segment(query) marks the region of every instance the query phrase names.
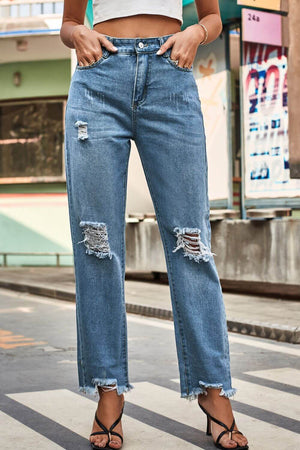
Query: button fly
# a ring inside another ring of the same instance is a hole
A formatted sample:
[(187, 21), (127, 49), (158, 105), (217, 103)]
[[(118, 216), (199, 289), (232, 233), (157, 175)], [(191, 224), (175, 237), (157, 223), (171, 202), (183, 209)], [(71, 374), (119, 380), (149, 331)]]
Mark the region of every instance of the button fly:
[(142, 48), (144, 47), (144, 43), (143, 42), (139, 42), (138, 45), (141, 49)]

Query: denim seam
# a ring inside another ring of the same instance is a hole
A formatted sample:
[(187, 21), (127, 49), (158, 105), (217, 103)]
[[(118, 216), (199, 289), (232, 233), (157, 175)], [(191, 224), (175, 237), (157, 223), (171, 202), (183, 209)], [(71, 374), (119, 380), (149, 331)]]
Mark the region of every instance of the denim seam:
[[(185, 380), (187, 391), (189, 394), (190, 378), (189, 367), (187, 358), (187, 354), (186, 339), (184, 335), (184, 329), (182, 325), (182, 321), (181, 316), (179, 312), (178, 304), (176, 296), (175, 284), (174, 283), (172, 268), (172, 264), (169, 253), (168, 246), (169, 245), (165, 245), (166, 249), (167, 258), (169, 262), (172, 288), (174, 293), (174, 302), (178, 319), (178, 322), (181, 340), (182, 344), (183, 358), (185, 370)], [(163, 227), (161, 227), (163, 237), (166, 243), (166, 239)], [(156, 215), (160, 218), (159, 214)]]
[(136, 108), (134, 108), (134, 99), (136, 84), (137, 75), (138, 63), (138, 58), (137, 56), (136, 65), (136, 69), (134, 83), (133, 91), (132, 96), (131, 102), (132, 118), (132, 136), (135, 141), (136, 133)]
[(137, 83), (138, 67), (138, 53), (136, 56), (136, 61), (135, 74), (133, 90), (131, 103), (131, 107), (134, 111), (135, 95)]
[(150, 78), (151, 74), (152, 58), (148, 58), (148, 62), (147, 73), (144, 87), (143, 96), (141, 100), (137, 103), (136, 108), (137, 110), (137, 108), (145, 103), (147, 95), (148, 81)]
[[(83, 336), (81, 328), (81, 320), (78, 320), (78, 330), (80, 337), (79, 341), (80, 349), (80, 354), (81, 358), (80, 363), (81, 368), (83, 377), (83, 386), (86, 385), (86, 379), (85, 367), (86, 367), (84, 358), (83, 345)], [(66, 167), (68, 172), (67, 181), (68, 189), (71, 199), (72, 197), (71, 178), (71, 174), (69, 157), (67, 147), (68, 143), (68, 139), (66, 137), (65, 141), (66, 141), (65, 149)], [(76, 298), (76, 314), (79, 318), (80, 314), (79, 309), (80, 311), (79, 303)], [(73, 218), (73, 214), (70, 214), (70, 219), (71, 227), (75, 230), (75, 226)], [(78, 301), (79, 299), (79, 289), (77, 277), (76, 278), (75, 282), (76, 286), (76, 297), (78, 293)], [(73, 251), (74, 253), (74, 261), (75, 259), (76, 246)]]
[(136, 111), (133, 107), (132, 109), (132, 139), (135, 140), (136, 138)]
[[(165, 244), (167, 259), (169, 263), (170, 271), (170, 277), (173, 291), (174, 295), (174, 304), (176, 308), (177, 318), (178, 316), (179, 333), (181, 341), (183, 356), (185, 378), (185, 382), (187, 390), (187, 394), (189, 394), (189, 390), (190, 380), (188, 362), (186, 356), (187, 356), (186, 349), (186, 344), (185, 340), (184, 331), (182, 324), (181, 317), (179, 312), (174, 283), (173, 278), (172, 266), (167, 244), (163, 228), (159, 223), (163, 223), (159, 220), (158, 221), (158, 226), (162, 233), (163, 240)], [(161, 217), (159, 213), (158, 203), (155, 200), (154, 192), (152, 188), (152, 183), (151, 185), (150, 177), (148, 177), (147, 172), (144, 168), (145, 176), (147, 180), (149, 186), (149, 190), (153, 199), (153, 200), (156, 205), (156, 210), (158, 219)], [(141, 161), (143, 166), (144, 166), (142, 160)]]
[[(123, 337), (122, 348), (122, 354), (124, 369), (125, 378), (126, 384), (129, 384), (128, 372), (127, 349), (125, 335), (125, 328), (127, 327), (126, 318), (126, 308), (124, 288), (124, 276), (123, 276), (125, 269), (125, 256), (124, 249), (125, 230), (123, 227), (122, 248), (122, 260), (121, 264), (122, 270), (122, 296), (124, 313), (123, 316), (123, 329), (122, 333)], [(126, 171), (123, 176), (123, 205), (122, 218), (125, 217), (125, 213), (126, 205), (124, 199), (126, 195)]]

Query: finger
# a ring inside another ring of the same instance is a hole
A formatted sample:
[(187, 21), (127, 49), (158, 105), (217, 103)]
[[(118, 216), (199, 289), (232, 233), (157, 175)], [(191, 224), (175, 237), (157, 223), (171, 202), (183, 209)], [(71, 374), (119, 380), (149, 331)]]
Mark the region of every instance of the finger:
[(81, 60), (80, 65), (82, 66), (86, 66), (91, 64), (91, 62), (85, 57), (81, 57)]
[(94, 61), (98, 61), (100, 58), (101, 60), (103, 53), (101, 48), (101, 53), (100, 55), (98, 51), (96, 54), (96, 51), (93, 55)]
[(192, 65), (192, 63), (186, 60), (183, 62), (183, 67), (185, 68), (189, 68), (190, 69)]
[(156, 53), (157, 55), (161, 55), (162, 54), (173, 45), (175, 41), (175, 37), (173, 36), (172, 36), (169, 38), (164, 42)]
[(103, 45), (109, 50), (114, 52), (118, 50), (118, 48), (113, 45), (111, 41), (107, 39), (103, 34), (102, 36), (99, 32), (98, 40), (100, 41), (101, 45)]

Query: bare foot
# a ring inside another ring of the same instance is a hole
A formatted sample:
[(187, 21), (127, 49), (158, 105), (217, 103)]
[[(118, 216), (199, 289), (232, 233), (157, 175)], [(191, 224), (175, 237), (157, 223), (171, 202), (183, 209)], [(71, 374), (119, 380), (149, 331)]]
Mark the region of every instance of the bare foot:
[[(116, 390), (106, 390), (101, 387), (98, 387), (100, 398), (98, 403), (97, 412), (97, 416), (100, 422), (108, 429), (116, 421), (120, 414), (124, 403), (124, 395), (118, 395)], [(108, 442), (109, 438), (107, 434), (99, 435), (90, 436), (90, 442), (92, 442), (96, 445), (102, 448), (106, 446)], [(109, 446), (113, 449), (120, 449), (122, 446), (122, 442), (120, 438), (112, 434), (110, 439)], [(122, 425), (120, 420), (113, 430), (123, 436)], [(92, 430), (91, 432), (99, 431), (103, 431), (99, 426), (94, 418)]]
[[(225, 424), (229, 428), (231, 427), (233, 420), (233, 414), (231, 404), (229, 399), (223, 396), (219, 395), (221, 389), (209, 388), (207, 390), (207, 395), (202, 394), (198, 396), (198, 401), (207, 411), (211, 416), (217, 419)], [(248, 442), (247, 438), (243, 435), (236, 433), (232, 433), (232, 439), (230, 439), (228, 432), (222, 436), (219, 442), (223, 447), (231, 449), (241, 446), (241, 447), (246, 446)], [(213, 421), (211, 421), (211, 430), (213, 439), (215, 442), (220, 433), (226, 429)], [(235, 423), (234, 430), (239, 431)]]

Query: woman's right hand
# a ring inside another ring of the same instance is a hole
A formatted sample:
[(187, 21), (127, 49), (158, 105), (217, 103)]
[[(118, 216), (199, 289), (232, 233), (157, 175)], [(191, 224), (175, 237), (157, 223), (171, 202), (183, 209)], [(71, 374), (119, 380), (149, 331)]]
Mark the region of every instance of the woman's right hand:
[(72, 39), (76, 53), (78, 62), (80, 66), (86, 66), (91, 64), (99, 60), (102, 56), (102, 49), (101, 45), (103, 45), (110, 51), (116, 52), (118, 49), (102, 34), (94, 30), (89, 29), (84, 25), (75, 25), (72, 34)]

